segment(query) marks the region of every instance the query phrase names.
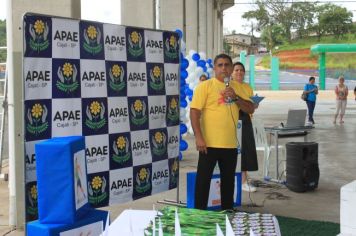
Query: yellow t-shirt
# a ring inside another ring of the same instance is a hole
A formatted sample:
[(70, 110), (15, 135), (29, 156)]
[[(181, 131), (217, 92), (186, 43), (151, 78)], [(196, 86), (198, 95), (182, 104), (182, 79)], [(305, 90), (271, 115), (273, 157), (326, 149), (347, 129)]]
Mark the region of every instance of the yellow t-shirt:
[[(226, 104), (223, 98), (222, 92), (226, 87), (224, 83), (215, 78), (203, 82), (198, 85), (194, 92), (193, 99), (189, 107), (201, 110), (201, 119), (200, 124), (202, 133), (206, 143), (207, 147), (224, 148), (237, 148), (237, 141), (236, 126), (238, 121), (239, 107), (234, 103)], [(232, 87), (237, 95), (243, 99), (251, 101), (247, 93), (243, 91), (244, 87), (239, 84), (235, 81), (230, 81), (230, 87)]]

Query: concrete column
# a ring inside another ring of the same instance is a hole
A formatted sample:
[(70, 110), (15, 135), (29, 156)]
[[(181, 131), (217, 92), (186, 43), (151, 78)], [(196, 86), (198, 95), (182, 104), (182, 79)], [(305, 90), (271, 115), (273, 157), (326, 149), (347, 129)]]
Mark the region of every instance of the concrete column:
[(212, 0), (207, 0), (207, 11), (206, 16), (207, 14), (207, 21), (206, 19), (207, 25), (207, 36), (208, 34), (207, 41), (207, 50), (206, 55), (207, 53), (207, 58), (212, 58), (214, 55), (213, 49), (214, 47), (213, 42), (214, 44), (214, 23), (213, 19), (214, 15), (214, 1)]
[(207, 1), (205, 0), (198, 0), (198, 8), (199, 6), (198, 13), (198, 37), (198, 51), (201, 52), (206, 52), (207, 50), (207, 14), (206, 16), (207, 10)]
[[(121, 24), (123, 25), (141, 27), (147, 28), (151, 28), (151, 29), (155, 28), (155, 14), (154, 16), (155, 10), (154, 1), (152, 0), (122, 0), (121, 3)], [(160, 3), (165, 2), (161, 0)]]
[(22, 50), (23, 44), (22, 17), (26, 12), (30, 12), (67, 17), (80, 18), (80, 9), (81, 5), (79, 0), (44, 1), (40, 0), (7, 0), (7, 37), (8, 57), (7, 61), (8, 77), (8, 93), (9, 141), (9, 226), (15, 226), (19, 229), (24, 228), (25, 220), (25, 202), (24, 149), (23, 104), (23, 97), (19, 89), (23, 87), (22, 72)]
[(179, 29), (183, 31), (183, 1), (171, 0), (160, 0), (160, 7), (161, 25), (161, 29), (164, 30), (174, 31), (177, 29)]
[(214, 40), (214, 45), (213, 43), (214, 50), (213, 52), (214, 56), (218, 54), (219, 54), (220, 50), (219, 49), (219, 32), (219, 27), (220, 21), (218, 17), (219, 15), (219, 10), (218, 8), (214, 6), (214, 14), (213, 18), (214, 22)]
[(196, 0), (186, 0), (186, 44), (187, 52), (189, 52), (189, 50), (193, 50), (198, 51), (198, 1)]

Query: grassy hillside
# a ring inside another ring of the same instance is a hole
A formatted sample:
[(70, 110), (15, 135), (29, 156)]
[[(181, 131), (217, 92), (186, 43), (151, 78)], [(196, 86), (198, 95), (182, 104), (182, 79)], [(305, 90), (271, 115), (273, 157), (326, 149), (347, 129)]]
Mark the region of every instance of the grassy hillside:
[[(303, 39), (297, 40), (289, 44), (280, 45), (277, 49), (273, 50), (272, 55), (280, 58), (280, 68), (287, 69), (314, 69), (318, 68), (318, 55), (311, 54), (310, 47), (315, 44), (356, 44), (356, 35), (349, 34), (344, 37), (340, 39), (336, 39), (332, 36), (324, 37), (319, 42), (316, 37), (311, 37)], [(356, 67), (355, 60), (356, 62), (356, 52), (354, 53), (327, 53), (326, 62), (327, 68), (338, 69), (355, 69)], [(270, 56), (265, 56), (262, 60), (260, 64), (268, 69), (270, 66)]]

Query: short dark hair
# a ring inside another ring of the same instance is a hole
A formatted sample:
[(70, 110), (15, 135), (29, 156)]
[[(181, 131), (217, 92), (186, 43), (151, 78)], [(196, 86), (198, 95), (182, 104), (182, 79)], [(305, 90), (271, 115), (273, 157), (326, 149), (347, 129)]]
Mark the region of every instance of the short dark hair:
[(239, 62), (235, 62), (233, 65), (233, 68), (238, 65), (242, 67), (244, 72), (245, 72), (245, 67), (243, 63)]
[(311, 76), (309, 79), (309, 81), (314, 80), (315, 80), (315, 77)]
[(226, 54), (223, 53), (218, 55), (214, 58), (214, 65), (215, 65), (218, 59), (228, 59), (232, 65), (232, 60), (230, 56)]

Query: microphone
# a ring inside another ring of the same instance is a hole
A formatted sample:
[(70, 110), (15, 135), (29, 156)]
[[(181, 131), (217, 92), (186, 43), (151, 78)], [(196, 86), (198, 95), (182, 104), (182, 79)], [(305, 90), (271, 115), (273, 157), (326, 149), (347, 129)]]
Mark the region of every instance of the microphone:
[(224, 80), (225, 86), (228, 87), (229, 87), (230, 77), (225, 77)]
[[(229, 88), (230, 77), (224, 77), (224, 83), (227, 89), (228, 86)], [(230, 103), (231, 103), (231, 99), (229, 96), (225, 101), (225, 102)]]

